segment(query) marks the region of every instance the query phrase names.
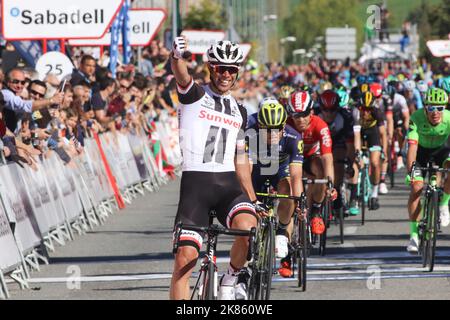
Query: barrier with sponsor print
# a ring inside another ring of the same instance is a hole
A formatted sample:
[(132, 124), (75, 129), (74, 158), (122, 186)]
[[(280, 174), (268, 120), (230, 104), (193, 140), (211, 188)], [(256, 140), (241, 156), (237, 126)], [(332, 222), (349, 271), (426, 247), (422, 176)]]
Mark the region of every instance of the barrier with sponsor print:
[[(7, 298), (9, 294), (4, 277), (10, 277), (20, 284), (21, 288), (28, 288), (28, 281), (31, 272), (40, 270), (40, 263), (48, 263), (48, 253), (72, 240), (75, 234), (81, 235), (101, 224), (117, 209), (122, 208), (121, 199), (129, 203), (146, 190), (151, 192), (156, 191), (175, 174), (174, 170), (181, 162), (181, 155), (173, 141), (177, 141), (174, 136), (178, 134), (176, 130), (169, 130), (173, 124), (171, 120), (166, 123), (153, 124), (155, 129), (151, 138), (142, 131), (129, 133), (111, 132), (85, 139), (84, 151), (65, 166), (56, 153), (51, 153), (37, 160), (36, 169), (29, 167), (22, 168), (14, 163), (0, 166), (0, 298)], [(165, 165), (158, 164), (157, 159), (164, 159)]]

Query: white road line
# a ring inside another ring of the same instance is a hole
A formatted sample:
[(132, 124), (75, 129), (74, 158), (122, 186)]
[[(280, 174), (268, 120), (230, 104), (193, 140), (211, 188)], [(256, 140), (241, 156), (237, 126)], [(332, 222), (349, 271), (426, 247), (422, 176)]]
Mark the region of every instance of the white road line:
[(358, 228), (359, 227), (352, 226), (350, 227), (345, 227), (344, 230), (344, 235), (346, 235), (355, 234)]
[[(411, 279), (432, 278), (450, 278), (450, 274), (430, 273), (419, 273), (421, 274), (395, 275), (380, 275), (377, 279)], [(366, 280), (371, 279), (375, 276), (371, 275), (366, 276), (352, 276), (330, 277), (308, 277), (307, 280), (308, 282), (317, 281), (338, 281), (361, 280)], [(275, 278), (271, 281), (274, 283), (292, 282), (296, 282), (299, 280), (295, 278)]]
[(137, 275), (129, 276), (125, 275), (117, 276), (100, 276), (72, 277), (68, 278), (68, 277), (41, 278), (33, 278), (28, 280), (29, 283), (64, 283), (68, 282), (72, 283), (81, 282), (79, 283), (88, 282), (105, 282), (128, 281), (150, 280), (154, 280), (171, 279), (173, 274), (144, 274), (142, 275)]
[[(113, 276), (96, 276), (72, 277), (33, 278), (28, 280), (29, 283), (71, 283), (78, 282), (82, 283), (95, 282), (109, 282), (130, 281), (153, 280), (164, 280), (171, 279), (172, 275), (167, 273), (162, 273), (160, 274), (125, 275)], [(308, 271), (308, 281), (315, 278), (313, 276), (323, 276), (316, 279), (342, 280), (347, 279), (365, 279), (373, 275), (373, 271), (369, 271), (365, 269), (360, 269), (356, 270), (336, 270)], [(380, 268), (379, 272), (380, 274), (385, 273), (388, 278), (394, 276), (390, 274), (403, 273), (414, 273), (421, 272), (420, 274), (412, 275), (402, 274), (399, 278), (408, 278), (409, 276), (424, 277), (432, 275), (442, 277), (450, 276), (450, 267), (436, 266), (434, 267), (435, 273), (431, 274), (423, 273), (428, 269), (424, 268), (413, 267), (397, 268)], [(296, 279), (285, 279), (275, 275), (273, 281), (278, 282), (289, 281), (293, 281)], [(193, 278), (197, 278), (197, 274), (193, 274)], [(370, 276), (358, 276), (363, 274), (367, 274)], [(448, 272), (444, 274), (438, 272)], [(334, 275), (339, 275), (339, 277)]]

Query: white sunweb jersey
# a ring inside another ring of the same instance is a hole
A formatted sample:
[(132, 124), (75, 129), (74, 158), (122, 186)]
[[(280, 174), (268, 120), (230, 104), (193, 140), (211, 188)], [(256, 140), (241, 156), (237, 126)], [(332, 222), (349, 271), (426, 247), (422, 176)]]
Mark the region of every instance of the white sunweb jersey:
[(178, 86), (178, 93), (180, 104), (178, 111), (180, 134), (180, 145), (183, 157), (182, 171), (216, 172), (234, 172), (236, 167), (234, 163), (236, 148), (245, 149), (245, 139), (244, 132), (247, 121), (247, 114), (245, 108), (239, 104), (231, 95), (219, 95), (213, 92), (208, 85), (200, 86), (192, 80), (190, 84), (185, 88)]

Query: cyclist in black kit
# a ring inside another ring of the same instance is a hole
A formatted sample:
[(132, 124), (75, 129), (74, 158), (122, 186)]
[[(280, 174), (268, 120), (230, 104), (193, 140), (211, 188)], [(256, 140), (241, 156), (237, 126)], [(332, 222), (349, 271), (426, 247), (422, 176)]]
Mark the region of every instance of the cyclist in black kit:
[[(189, 74), (183, 56), (187, 50), (186, 40), (182, 37), (177, 37), (174, 41), (171, 57), (172, 69), (176, 79), (180, 105), (179, 110), (180, 144), (183, 156), (183, 173), (181, 181), (180, 199), (175, 223), (181, 222), (187, 224), (207, 227), (209, 223), (209, 211), (215, 210), (220, 223), (229, 228), (247, 230), (257, 226), (257, 219), (255, 209), (258, 205), (252, 185), (249, 163), (245, 150), (245, 136), (244, 132), (247, 121), (246, 110), (231, 96), (230, 91), (237, 79), (239, 69), (244, 59), (242, 51), (238, 45), (228, 41), (221, 41), (211, 46), (207, 53), (209, 70), (211, 74), (211, 83), (204, 86), (197, 85)], [(189, 299), (189, 279), (196, 264), (203, 240), (201, 234), (185, 230), (181, 232), (179, 248), (176, 254), (170, 293), (171, 299)], [(230, 252), (231, 261), (228, 272), (221, 278), (220, 299), (246, 299), (245, 283), (238, 281), (239, 275), (244, 272), (248, 249), (248, 237), (237, 237)]]

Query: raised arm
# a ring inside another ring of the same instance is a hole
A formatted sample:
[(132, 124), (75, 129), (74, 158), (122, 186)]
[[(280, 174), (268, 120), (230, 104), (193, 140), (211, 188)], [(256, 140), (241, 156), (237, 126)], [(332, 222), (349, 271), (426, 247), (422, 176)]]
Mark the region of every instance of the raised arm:
[(176, 80), (179, 86), (183, 87), (187, 87), (192, 81), (192, 77), (189, 75), (186, 61), (182, 58), (187, 54), (187, 40), (183, 37), (176, 37), (173, 43), (173, 47), (171, 55), (171, 67)]

